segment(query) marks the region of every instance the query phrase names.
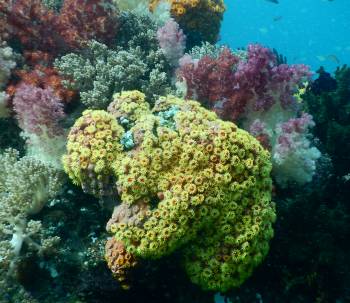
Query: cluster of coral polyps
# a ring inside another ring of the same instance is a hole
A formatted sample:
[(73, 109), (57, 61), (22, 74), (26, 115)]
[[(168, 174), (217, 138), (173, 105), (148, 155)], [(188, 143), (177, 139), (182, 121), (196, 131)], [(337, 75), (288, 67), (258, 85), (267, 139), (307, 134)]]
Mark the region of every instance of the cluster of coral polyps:
[[(128, 91), (115, 95), (108, 112), (99, 110), (87, 111), (77, 120), (68, 137), (67, 152), (63, 159), (65, 170), (74, 182), (89, 190), (96, 185), (102, 189), (105, 182), (114, 181), (121, 204), (117, 206), (107, 228), (113, 234), (114, 240), (109, 240), (106, 253), (108, 264), (120, 280), (124, 281), (126, 272), (135, 263), (134, 259), (158, 259), (179, 249), (183, 254), (183, 264), (191, 280), (205, 289), (224, 291), (240, 285), (251, 273), (268, 252), (268, 243), (273, 235), (272, 224), (275, 219), (274, 205), (271, 201), (271, 165), (269, 152), (264, 149), (255, 138), (232, 123), (220, 120), (216, 114), (203, 108), (197, 101), (186, 101), (172, 96), (160, 97), (151, 111), (144, 95), (138, 91)], [(103, 190), (94, 193), (105, 194)], [(115, 247), (116, 253), (111, 252)]]
[[(187, 36), (189, 45), (195, 45), (202, 41), (207, 41), (214, 44), (218, 39), (218, 35), (220, 30), (220, 25), (225, 9), (224, 0), (167, 0), (170, 4), (171, 8), (170, 9), (171, 14), (185, 32)], [(154, 11), (162, 1), (158, 0), (150, 0), (150, 11)]]
[(111, 270), (113, 275), (114, 275), (121, 285), (124, 290), (130, 288), (128, 280), (129, 271), (137, 265), (137, 262), (134, 256), (127, 251), (124, 246), (123, 242), (117, 240), (113, 236), (106, 242), (105, 249), (105, 256), (108, 266)]

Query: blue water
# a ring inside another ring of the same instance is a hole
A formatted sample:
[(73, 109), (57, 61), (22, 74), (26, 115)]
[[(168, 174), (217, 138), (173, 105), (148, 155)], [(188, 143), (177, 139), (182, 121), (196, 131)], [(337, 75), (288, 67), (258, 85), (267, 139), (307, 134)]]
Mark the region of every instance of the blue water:
[(287, 57), (288, 63), (304, 63), (310, 65), (314, 71), (321, 65), (325, 66), (329, 71), (333, 71), (338, 65), (350, 64), (350, 0), (280, 0), (278, 5), (265, 0), (231, 0), (226, 2), (227, 8), (222, 26), (220, 43), (229, 45), (233, 47), (242, 47), (253, 42), (258, 42), (269, 47), (274, 48)]

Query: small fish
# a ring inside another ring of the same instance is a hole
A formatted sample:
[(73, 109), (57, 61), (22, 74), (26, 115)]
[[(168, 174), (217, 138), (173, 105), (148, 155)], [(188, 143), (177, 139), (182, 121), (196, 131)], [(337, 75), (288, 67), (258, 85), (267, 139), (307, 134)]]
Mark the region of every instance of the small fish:
[(320, 61), (323, 62), (326, 60), (326, 57), (321, 55), (315, 57)]
[(315, 57), (320, 61), (323, 62), (327, 60), (331, 61), (338, 64), (340, 63), (340, 61), (336, 55), (330, 54), (332, 55), (329, 55), (325, 56), (321, 55)]
[(330, 54), (332, 55), (328, 55), (327, 58), (329, 60), (335, 63), (339, 64), (340, 62), (340, 61), (336, 55)]
[(273, 19), (274, 22), (280, 21), (283, 17), (284, 16), (275, 16)]
[(277, 0), (266, 0), (264, 1), (270, 2), (275, 4), (279, 4), (279, 1)]
[(266, 27), (262, 27), (258, 29), (260, 33), (264, 34), (268, 33), (268, 29)]

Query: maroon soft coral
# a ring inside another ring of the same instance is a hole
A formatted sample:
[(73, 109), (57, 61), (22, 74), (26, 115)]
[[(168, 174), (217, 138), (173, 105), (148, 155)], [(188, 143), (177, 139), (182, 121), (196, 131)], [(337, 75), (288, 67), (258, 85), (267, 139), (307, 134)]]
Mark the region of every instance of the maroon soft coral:
[(187, 90), (187, 98), (193, 98), (198, 100), (211, 109), (215, 110), (221, 117), (235, 121), (240, 118), (247, 110), (252, 111), (268, 111), (275, 103), (279, 102), (282, 108), (287, 109), (297, 105), (293, 95), (296, 89), (303, 81), (308, 80), (311, 75), (308, 68), (304, 65), (290, 65), (284, 64), (278, 65), (275, 55), (270, 49), (257, 45), (248, 45), (245, 59), (236, 55), (226, 48), (221, 51), (217, 57), (204, 56), (198, 60), (191, 60), (186, 57), (177, 72), (178, 77), (186, 80)]

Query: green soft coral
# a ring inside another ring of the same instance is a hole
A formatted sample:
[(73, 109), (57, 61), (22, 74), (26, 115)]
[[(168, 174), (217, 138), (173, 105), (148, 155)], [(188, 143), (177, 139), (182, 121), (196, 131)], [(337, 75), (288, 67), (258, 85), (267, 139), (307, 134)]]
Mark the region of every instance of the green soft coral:
[(31, 253), (41, 256), (45, 253), (52, 252), (60, 239), (56, 236), (52, 236), (49, 231), (42, 228), (42, 222), (32, 217), (39, 213), (47, 203), (57, 195), (63, 184), (63, 174), (52, 167), (48, 166), (40, 161), (28, 156), (20, 158), (18, 150), (10, 149), (6, 149), (0, 156), (0, 298), (13, 291), (20, 294), (23, 290), (16, 279), (18, 275), (18, 268), (22, 261)]
[(157, 48), (146, 51), (139, 46), (126, 49), (109, 49), (107, 46), (96, 41), (91, 41), (83, 54), (68, 54), (55, 61), (55, 65), (62, 75), (72, 79), (71, 82), (65, 81), (66, 86), (80, 91), (81, 102), (89, 108), (100, 109), (105, 109), (111, 100), (114, 93), (129, 89), (142, 89), (151, 99), (155, 95), (163, 94), (170, 91), (170, 79), (167, 73), (169, 68), (165, 58), (161, 50)]

